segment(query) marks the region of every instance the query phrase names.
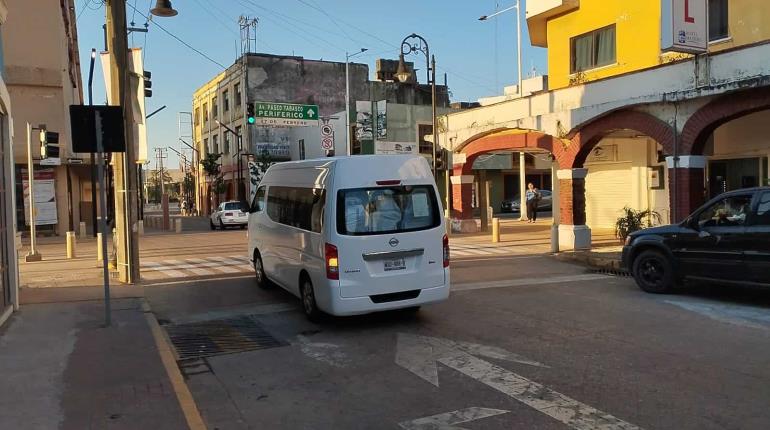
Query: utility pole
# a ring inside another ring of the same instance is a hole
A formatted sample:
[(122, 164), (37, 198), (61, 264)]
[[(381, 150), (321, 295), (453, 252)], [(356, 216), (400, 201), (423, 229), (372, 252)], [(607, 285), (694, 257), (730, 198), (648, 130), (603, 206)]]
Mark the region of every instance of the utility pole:
[(123, 107), (126, 148), (126, 152), (113, 154), (113, 168), (115, 179), (115, 218), (116, 240), (119, 245), (117, 251), (117, 265), (120, 281), (129, 284), (136, 283), (140, 278), (139, 268), (138, 235), (136, 224), (138, 214), (137, 201), (137, 192), (136, 155), (134, 145), (131, 100), (129, 92), (127, 33), (125, 0), (106, 0), (106, 27), (108, 50), (110, 54), (110, 69), (111, 83), (110, 94), (112, 102)]

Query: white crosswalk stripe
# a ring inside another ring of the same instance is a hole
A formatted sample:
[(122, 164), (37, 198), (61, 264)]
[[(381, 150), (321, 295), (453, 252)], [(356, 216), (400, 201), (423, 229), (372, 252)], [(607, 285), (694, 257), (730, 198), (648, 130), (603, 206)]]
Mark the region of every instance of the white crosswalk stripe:
[(249, 258), (241, 255), (242, 256), (215, 256), (204, 258), (191, 258), (180, 260), (147, 261), (142, 263), (142, 277), (149, 280), (175, 278), (185, 278), (197, 276), (210, 276), (222, 274), (230, 275), (251, 272), (253, 269), (250, 263)]

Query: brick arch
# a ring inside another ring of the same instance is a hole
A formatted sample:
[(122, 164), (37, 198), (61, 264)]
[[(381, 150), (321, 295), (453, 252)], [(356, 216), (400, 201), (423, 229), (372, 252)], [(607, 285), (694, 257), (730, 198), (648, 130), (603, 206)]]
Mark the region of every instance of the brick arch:
[(557, 157), (564, 152), (564, 146), (558, 138), (540, 132), (518, 129), (504, 129), (469, 141), (463, 145), (459, 152), (466, 155), (466, 160), (464, 164), (455, 167), (456, 174), (460, 174), (467, 175), (472, 174), (472, 166), (476, 158), (486, 153), (503, 150), (515, 150), (536, 149), (548, 151)]
[(686, 155), (702, 155), (707, 140), (718, 127), (732, 120), (757, 112), (770, 109), (770, 86), (761, 88), (734, 92), (717, 98), (704, 106), (691, 116), (684, 126), (681, 136), (681, 148), (680, 153)]
[(671, 125), (648, 113), (634, 110), (617, 110), (592, 120), (573, 129), (567, 136), (571, 142), (564, 152), (562, 158), (557, 158), (561, 167), (566, 168), (581, 168), (591, 150), (605, 137), (614, 131), (623, 130), (634, 130), (650, 137), (658, 142), (663, 148), (664, 154), (673, 154), (674, 140), (674, 135)]

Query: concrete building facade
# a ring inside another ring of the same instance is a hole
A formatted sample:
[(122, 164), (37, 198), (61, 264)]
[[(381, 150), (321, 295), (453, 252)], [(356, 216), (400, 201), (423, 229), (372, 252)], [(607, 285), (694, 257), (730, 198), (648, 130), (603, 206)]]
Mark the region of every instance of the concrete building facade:
[[(664, 221), (680, 221), (707, 198), (724, 191), (767, 183), (770, 146), (765, 132), (770, 106), (770, 45), (759, 23), (770, 21), (770, 15), (761, 1), (725, 2), (724, 8), (712, 7), (711, 21), (725, 24), (718, 39), (711, 41), (709, 53), (697, 56), (668, 54), (660, 51), (660, 2), (635, 2), (583, 0), (528, 3), (527, 15), (533, 44), (549, 48), (549, 87), (518, 98), (510, 94), (487, 100), (482, 107), (448, 115), (448, 126), (440, 141), (453, 151), (453, 213), (460, 228), (473, 229), (473, 193), (479, 178), (473, 163), (483, 154), (517, 151), (549, 155), (553, 162), (556, 223), (562, 249), (590, 248), (591, 230), (612, 228), (624, 206), (659, 211)], [(575, 39), (609, 28), (615, 29), (602, 35), (605, 44), (613, 47), (610, 64), (582, 64), (578, 74), (573, 67), (580, 55)], [(762, 20), (749, 15), (760, 13)]]
[[(345, 125), (346, 104), (345, 63), (305, 59), (301, 57), (264, 54), (248, 54), (194, 92), (192, 105), (194, 146), (199, 150), (202, 158), (211, 153), (220, 154), (221, 171), (227, 188), (220, 197), (210, 191), (211, 178), (199, 173), (198, 182), (198, 205), (206, 214), (214, 207), (217, 199), (229, 200), (237, 198), (236, 182), (238, 174), (238, 138), (220, 124), (226, 125), (242, 137), (242, 153), (255, 154), (268, 153), (273, 161), (283, 161), (324, 157), (331, 154), (342, 155), (347, 153), (347, 133), (351, 133), (351, 154), (389, 153), (408, 150), (432, 157), (432, 151), (428, 151), (426, 137), (432, 134), (431, 94), (428, 85), (394, 82), (387, 68), (395, 64), (384, 60), (380, 61), (379, 80), (370, 81), (368, 65), (350, 62), (350, 130)], [(334, 132), (333, 150), (327, 151), (321, 147), (320, 120), (318, 126), (302, 127), (281, 127), (250, 125), (246, 123), (246, 105), (255, 102), (306, 104), (318, 105), (320, 118), (328, 121)], [(378, 116), (383, 123), (387, 120), (387, 131), (376, 139), (358, 132), (358, 120), (377, 111), (377, 103), (386, 110)], [(438, 106), (441, 114), (449, 112), (448, 91), (440, 85)], [(249, 182), (245, 156), (241, 170), (245, 182)], [(407, 62), (412, 71), (414, 66)]]
[(61, 165), (40, 166), (40, 147), (38, 131), (32, 134), (32, 155), (35, 160), (35, 170), (53, 181), (52, 187), (55, 200), (55, 208), (49, 208), (49, 221), (37, 227), (40, 233), (62, 235), (67, 231), (76, 229), (81, 220), (90, 222), (91, 206), (91, 194), (90, 167), (85, 159), (71, 151), (69, 105), (82, 103), (82, 89), (74, 1), (66, 0), (59, 2), (31, 2), (23, 0), (7, 0), (9, 19), (3, 30), (4, 73), (5, 81), (14, 109), (15, 132), (13, 136), (13, 150), (15, 167), (16, 215), (19, 230), (23, 230), (29, 222), (29, 216), (24, 209), (23, 177), (27, 169), (27, 147), (26, 122), (35, 127), (45, 123), (47, 130), (59, 132)]

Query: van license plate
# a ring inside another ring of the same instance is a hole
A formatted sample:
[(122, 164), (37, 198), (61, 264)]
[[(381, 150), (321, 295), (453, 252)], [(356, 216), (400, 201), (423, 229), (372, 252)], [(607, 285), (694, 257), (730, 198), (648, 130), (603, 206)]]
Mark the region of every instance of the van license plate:
[(384, 268), (385, 272), (390, 271), (406, 270), (405, 258), (398, 258), (396, 259), (384, 260)]

